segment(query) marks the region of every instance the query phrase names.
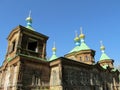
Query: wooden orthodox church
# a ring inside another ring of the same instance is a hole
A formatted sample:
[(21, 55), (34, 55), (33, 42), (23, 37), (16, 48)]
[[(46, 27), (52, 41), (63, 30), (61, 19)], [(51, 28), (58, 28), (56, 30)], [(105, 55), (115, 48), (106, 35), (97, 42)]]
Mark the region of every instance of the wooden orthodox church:
[(12, 30), (7, 39), (8, 41), (8, 46), (6, 56), (4, 61), (1, 67), (0, 68), (0, 90), (120, 90), (119, 81), (119, 72), (118, 70), (114, 68), (113, 63), (114, 62), (105, 52), (105, 48), (103, 44), (101, 44), (101, 48), (100, 48), (102, 52), (100, 60), (96, 63), (95, 62), (94, 55), (95, 57), (95, 51), (89, 48), (85, 42), (85, 35), (81, 32), (80, 36), (76, 35), (75, 40), (74, 38), (75, 44), (76, 46), (67, 54), (62, 57), (57, 57), (56, 54), (56, 49), (55, 44), (52, 49), (53, 53), (52, 57), (48, 60), (46, 58), (46, 45), (48, 38), (48, 36), (47, 36), (35, 31), (32, 27), (32, 19), (30, 16), (26, 19), (27, 21), (27, 26), (25, 27), (20, 25), (16, 27), (16, 28)]

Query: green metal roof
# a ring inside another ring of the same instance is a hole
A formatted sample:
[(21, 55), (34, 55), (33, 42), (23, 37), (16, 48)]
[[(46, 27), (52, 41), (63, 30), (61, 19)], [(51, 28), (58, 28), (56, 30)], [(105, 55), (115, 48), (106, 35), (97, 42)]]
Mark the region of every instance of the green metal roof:
[(35, 31), (31, 26), (27, 26), (25, 27), (31, 30)]
[(91, 49), (85, 44), (87, 43), (82, 42), (79, 48), (79, 52), (81, 50), (86, 50)]
[(110, 60), (110, 58), (106, 53), (102, 53), (101, 58), (100, 56), (100, 61), (103, 60)]
[[(72, 53), (70, 52), (75, 52), (83, 50), (89, 50), (90, 49), (86, 44), (84, 40), (85, 39), (85, 35), (83, 34), (82, 33), (82, 27), (81, 29), (81, 33), (79, 38), (80, 38), (81, 45), (78, 41), (80, 39), (78, 39), (76, 36), (75, 41), (76, 46), (69, 52)], [(77, 41), (76, 39), (77, 38)]]
[(74, 52), (79, 51), (80, 46), (77, 46), (73, 48), (70, 52), (70, 53)]
[(49, 60), (50, 61), (54, 60), (54, 59), (58, 58), (54, 53)]
[(118, 70), (115, 68), (112, 69), (113, 73), (114, 72)]
[[(105, 65), (101, 67), (104, 69), (107, 69), (108, 65)], [(113, 73), (114, 72), (118, 70), (115, 68), (112, 69)]]
[(12, 58), (8, 57), (7, 60), (10, 61), (14, 58)]
[(101, 67), (104, 69), (107, 69), (108, 65), (105, 65)]
[(84, 50), (89, 50), (90, 48), (85, 44), (87, 43), (82, 42), (80, 46), (75, 46), (70, 52), (70, 53), (79, 51)]

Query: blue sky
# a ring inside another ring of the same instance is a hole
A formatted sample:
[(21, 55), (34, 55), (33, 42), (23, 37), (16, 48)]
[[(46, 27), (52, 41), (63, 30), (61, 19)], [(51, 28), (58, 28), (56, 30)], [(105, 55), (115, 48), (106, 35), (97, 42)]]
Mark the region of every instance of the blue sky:
[(36, 31), (46, 35), (50, 37), (47, 43), (47, 57), (51, 57), (52, 53), (51, 49), (54, 41), (56, 42), (57, 52), (57, 56), (63, 56), (73, 49), (75, 45), (74, 43), (75, 31), (77, 30), (79, 35), (80, 31), (79, 29), (82, 25), (83, 29), (83, 32), (86, 36), (85, 41), (88, 46), (92, 49), (96, 51), (96, 55), (95, 56), (96, 62), (98, 61), (101, 55), (100, 46), (100, 40), (102, 40), (106, 48), (106, 52), (108, 56), (115, 60), (115, 65), (116, 65), (120, 64), (120, 45), (119, 41), (120, 35), (120, 1), (118, 0), (67, 0), (16, 0), (1, 0), (0, 3), (0, 32), (0, 64), (2, 64), (3, 60), (4, 60), (7, 48), (7, 37), (11, 31), (13, 29), (19, 25), (26, 26), (26, 22), (25, 20), (28, 15), (30, 10), (32, 11), (32, 12), (31, 16), (33, 20), (33, 24), (32, 25), (33, 27)]

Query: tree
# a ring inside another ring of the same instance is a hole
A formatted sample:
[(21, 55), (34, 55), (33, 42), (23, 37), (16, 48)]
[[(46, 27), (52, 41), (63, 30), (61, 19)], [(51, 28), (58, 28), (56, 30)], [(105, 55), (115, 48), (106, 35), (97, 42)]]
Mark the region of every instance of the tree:
[(120, 65), (118, 65), (117, 69), (120, 71)]

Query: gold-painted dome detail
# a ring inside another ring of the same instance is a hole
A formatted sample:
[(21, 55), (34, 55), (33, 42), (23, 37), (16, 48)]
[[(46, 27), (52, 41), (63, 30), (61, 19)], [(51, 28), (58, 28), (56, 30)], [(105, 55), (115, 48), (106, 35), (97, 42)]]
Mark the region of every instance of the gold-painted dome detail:
[(56, 48), (54, 47), (53, 46), (52, 51), (56, 51)]

